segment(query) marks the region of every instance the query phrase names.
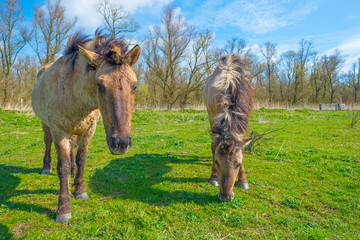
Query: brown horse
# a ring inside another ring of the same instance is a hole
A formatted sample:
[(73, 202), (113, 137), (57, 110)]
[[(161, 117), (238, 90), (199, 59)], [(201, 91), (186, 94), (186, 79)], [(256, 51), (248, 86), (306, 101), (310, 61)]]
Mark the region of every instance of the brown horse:
[(212, 148), (213, 158), (212, 173), (210, 179), (210, 185), (218, 186), (220, 181), (220, 191), (218, 196), (221, 201), (230, 201), (234, 198), (233, 188), (237, 175), (239, 178), (238, 186), (246, 189), (250, 189), (245, 175), (245, 171), (243, 161), (243, 155), (244, 147), (252, 138), (245, 138), (249, 117), (253, 108), (253, 89), (251, 85), (251, 75), (248, 67), (238, 55), (230, 54), (220, 59), (220, 64), (208, 79), (204, 89), (204, 99), (207, 109), (211, 128)]
[[(84, 168), (87, 156), (88, 146), (96, 128), (96, 123), (101, 113), (103, 119), (108, 147), (113, 154), (119, 154), (126, 153), (132, 145), (131, 132), (131, 120), (134, 107), (134, 95), (137, 84), (137, 79), (131, 67), (136, 63), (140, 55), (140, 47), (137, 45), (128, 52), (126, 43), (121, 39), (113, 39), (97, 31), (93, 40), (79, 33), (72, 35), (69, 39), (64, 55), (55, 62), (46, 66), (39, 71), (37, 83), (32, 92), (32, 104), (35, 114), (41, 119), (44, 132), (44, 138), (46, 147), (42, 174), (49, 174), (51, 170), (51, 157), (50, 152), (52, 140), (54, 142), (58, 160), (57, 171), (60, 181), (60, 189), (58, 207), (56, 214), (56, 222), (62, 223), (68, 221), (71, 217), (72, 210), (70, 204), (71, 196), (69, 190), (69, 178), (70, 172), (76, 176), (74, 181), (75, 189), (74, 194), (77, 199), (84, 199), (88, 198), (84, 184)], [(77, 148), (77, 154), (75, 150), (75, 144)]]

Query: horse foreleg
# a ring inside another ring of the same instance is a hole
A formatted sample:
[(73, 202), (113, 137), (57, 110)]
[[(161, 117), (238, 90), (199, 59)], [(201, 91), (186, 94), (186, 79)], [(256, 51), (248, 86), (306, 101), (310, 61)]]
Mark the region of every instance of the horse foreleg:
[(219, 184), (219, 182), (216, 169), (215, 160), (215, 145), (213, 142), (211, 147), (212, 149), (213, 160), (212, 167), (212, 171), (209, 181), (210, 184), (214, 186), (218, 186)]
[(89, 143), (95, 131), (96, 124), (87, 134), (83, 136), (79, 136), (78, 141), (78, 149), (76, 157), (77, 171), (76, 173), (74, 182), (75, 188), (74, 196), (78, 199), (87, 199), (88, 197), (84, 183), (84, 169), (87, 157)]
[(239, 180), (238, 181), (238, 186), (241, 187), (246, 190), (249, 189), (249, 185), (247, 180), (246, 178), (244, 164), (242, 163), (240, 167), (239, 173), (238, 176)]
[(43, 167), (41, 173), (42, 174), (50, 174), (51, 172), (51, 163), (52, 161), (51, 156), (51, 152), (52, 136), (50, 130), (50, 129), (47, 125), (43, 124), (42, 123), (42, 127), (44, 132), (45, 152), (45, 155), (43, 159)]
[(54, 139), (54, 143), (57, 153), (58, 159), (57, 168), (57, 172), (60, 182), (60, 190), (59, 197), (58, 208), (56, 212), (56, 222), (61, 223), (68, 221), (71, 217), (72, 210), (70, 204), (71, 200), (71, 196), (69, 190), (69, 178), (71, 170), (70, 149), (70, 139), (64, 136), (54, 135), (58, 137)]

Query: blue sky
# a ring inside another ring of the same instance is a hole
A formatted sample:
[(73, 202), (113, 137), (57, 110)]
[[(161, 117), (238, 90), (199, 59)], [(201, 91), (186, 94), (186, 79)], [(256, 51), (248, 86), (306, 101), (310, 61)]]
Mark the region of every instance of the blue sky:
[[(241, 0), (226, 1), (222, 0), (193, 0), (181, 1), (159, 0), (109, 0), (112, 2), (120, 4), (132, 14), (141, 27), (139, 32), (132, 37), (140, 41), (151, 24), (160, 24), (160, 19), (164, 6), (170, 3), (186, 18), (187, 22), (199, 29), (208, 29), (215, 33), (215, 45), (222, 48), (230, 38), (236, 37), (245, 39), (248, 45), (255, 49), (268, 41), (277, 43), (279, 53), (289, 50), (295, 50), (298, 43), (302, 38), (313, 41), (316, 51), (320, 53), (330, 53), (337, 48), (347, 57), (346, 66), (350, 67), (351, 63), (360, 56), (360, 0), (354, 0), (253, 0), (249, 1)], [(79, 20), (77, 27), (90, 34), (101, 24), (101, 16), (95, 12), (94, 6), (98, 0), (61, 0), (65, 7), (68, 17), (78, 16)], [(21, 0), (26, 21), (31, 21), (33, 5), (45, 5), (45, 0)]]

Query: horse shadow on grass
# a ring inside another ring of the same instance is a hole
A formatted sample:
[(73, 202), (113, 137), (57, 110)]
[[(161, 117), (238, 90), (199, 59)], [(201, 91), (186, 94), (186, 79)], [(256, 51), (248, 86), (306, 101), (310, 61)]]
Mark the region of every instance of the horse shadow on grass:
[(208, 178), (194, 177), (178, 177), (171, 175), (173, 164), (196, 164), (194, 171), (202, 165), (206, 165), (210, 174), (212, 165), (194, 156), (167, 154), (137, 154), (131, 157), (127, 157), (113, 160), (104, 168), (96, 171), (92, 176), (90, 180), (90, 186), (94, 192), (100, 193), (106, 196), (123, 198), (128, 199), (132, 199), (153, 205), (168, 205), (178, 202), (185, 203), (192, 202), (203, 205), (218, 201), (216, 193), (219, 189), (214, 189), (210, 191), (202, 189), (200, 185), (208, 184)]
[[(14, 174), (25, 174), (38, 173), (41, 171), (39, 168), (35, 168), (29, 169), (21, 167), (15, 166), (11, 166), (0, 164), (0, 207), (6, 207), (11, 210), (19, 210), (27, 212), (37, 212), (41, 214), (45, 214), (51, 219), (55, 217), (55, 212), (47, 208), (34, 204), (15, 202), (11, 201), (11, 198), (21, 195), (36, 194), (57, 194), (57, 191), (48, 189), (34, 190), (15, 190), (19, 185), (21, 181), (20, 177), (19, 177)], [(0, 223), (0, 236), (6, 239), (11, 239), (13, 238), (12, 234), (8, 230), (8, 228)], [(2, 223), (5, 223), (4, 219), (2, 219)]]

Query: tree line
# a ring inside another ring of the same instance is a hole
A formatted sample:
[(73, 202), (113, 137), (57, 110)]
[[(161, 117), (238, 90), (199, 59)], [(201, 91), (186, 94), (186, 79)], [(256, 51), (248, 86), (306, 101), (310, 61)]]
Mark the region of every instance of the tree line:
[[(252, 79), (255, 95), (255, 101), (261, 105), (270, 106), (276, 104), (291, 106), (322, 103), (360, 103), (360, 57), (348, 72), (344, 71), (345, 56), (338, 50), (328, 53), (317, 53), (313, 41), (301, 39), (296, 49), (280, 53), (276, 43), (266, 42), (256, 48), (247, 45), (244, 39), (234, 37), (219, 47), (214, 44), (215, 34), (207, 29), (199, 29), (188, 24), (184, 16), (183, 17), (169, 4), (162, 12), (161, 23), (150, 27), (143, 38), (135, 40), (141, 45), (142, 55), (135, 69), (139, 82), (135, 103), (140, 106), (169, 108), (202, 105), (202, 89), (206, 80), (218, 64), (220, 56), (233, 53), (239, 54), (251, 67)], [(77, 18), (69, 19), (65, 17), (65, 9), (61, 4), (61, 0), (47, 0), (45, 7), (35, 6), (33, 10), (32, 26), (24, 26), (22, 9), (18, 0), (6, 0), (0, 4), (0, 55), (1, 59), (0, 86), (0, 99), (2, 105), (30, 105), (32, 89), (36, 82), (36, 76), (39, 68), (54, 61), (59, 57), (69, 35), (77, 31)], [(139, 25), (131, 15), (125, 11), (123, 7), (112, 3), (107, 0), (99, 0), (95, 7), (98, 12), (103, 18), (103, 25), (99, 27), (112, 37), (128, 37), (139, 29)], [(33, 54), (25, 54), (24, 48), (28, 44)], [(129, 45), (134, 42), (129, 40)]]

